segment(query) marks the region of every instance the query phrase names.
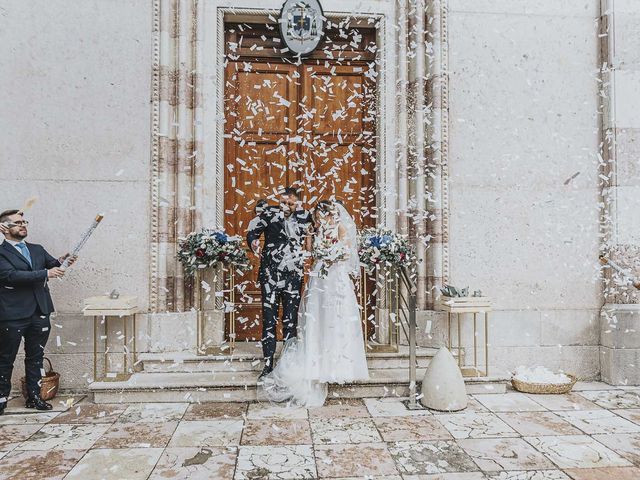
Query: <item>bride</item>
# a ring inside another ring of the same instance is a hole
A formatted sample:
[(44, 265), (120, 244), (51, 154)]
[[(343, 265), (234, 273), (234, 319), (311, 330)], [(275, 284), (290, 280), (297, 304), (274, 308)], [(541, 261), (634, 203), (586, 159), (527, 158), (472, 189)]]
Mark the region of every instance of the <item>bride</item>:
[(341, 204), (323, 199), (317, 206), (313, 213), (315, 233), (307, 242), (315, 258), (303, 298), (299, 316), (297, 336), (286, 341), (280, 357), (272, 372), (260, 378), (259, 387), (267, 399), (277, 402), (288, 402), (295, 405), (309, 407), (323, 405), (327, 395), (327, 384), (348, 382), (367, 379), (368, 374), (361, 323), (360, 312), (351, 276), (359, 276), (359, 261), (357, 249), (357, 230), (353, 219)]

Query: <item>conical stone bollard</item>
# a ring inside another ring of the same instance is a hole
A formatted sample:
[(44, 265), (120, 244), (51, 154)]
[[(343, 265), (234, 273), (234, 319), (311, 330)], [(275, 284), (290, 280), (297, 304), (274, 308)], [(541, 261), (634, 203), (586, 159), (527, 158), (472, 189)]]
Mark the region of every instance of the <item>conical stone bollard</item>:
[(431, 361), (426, 371), (422, 384), (422, 396), (421, 401), (422, 405), (428, 408), (441, 411), (456, 411), (466, 409), (468, 400), (465, 385), (460, 369), (450, 351), (443, 346), (437, 353)]

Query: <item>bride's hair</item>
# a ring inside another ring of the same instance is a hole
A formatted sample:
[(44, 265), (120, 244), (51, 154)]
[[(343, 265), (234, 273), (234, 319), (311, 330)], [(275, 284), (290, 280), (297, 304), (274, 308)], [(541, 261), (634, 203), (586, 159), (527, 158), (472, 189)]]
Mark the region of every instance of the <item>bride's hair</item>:
[(334, 213), (336, 210), (335, 203), (330, 200), (322, 200), (316, 205), (315, 210), (326, 214), (330, 213)]

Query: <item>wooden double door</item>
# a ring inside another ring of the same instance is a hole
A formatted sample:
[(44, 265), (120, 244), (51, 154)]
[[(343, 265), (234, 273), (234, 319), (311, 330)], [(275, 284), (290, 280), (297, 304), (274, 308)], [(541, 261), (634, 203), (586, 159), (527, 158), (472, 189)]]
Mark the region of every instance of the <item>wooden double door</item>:
[[(359, 227), (375, 225), (376, 186), (375, 63), (375, 38), (373, 29), (347, 29), (346, 39), (343, 31), (328, 32), (319, 50), (309, 58), (297, 63), (283, 56), (276, 32), (269, 25), (226, 24), (226, 58), (224, 88), (225, 116), (225, 170), (224, 225), (229, 233), (245, 236), (249, 222), (255, 215), (256, 202), (263, 199), (273, 205), (277, 204), (278, 190), (287, 186), (296, 187), (301, 193), (305, 208), (311, 209), (320, 199), (339, 199), (352, 212)], [(253, 270), (243, 275), (236, 274), (236, 310), (235, 331), (237, 340), (259, 340), (261, 335), (261, 300), (257, 277), (259, 258), (250, 255), (254, 266)]]

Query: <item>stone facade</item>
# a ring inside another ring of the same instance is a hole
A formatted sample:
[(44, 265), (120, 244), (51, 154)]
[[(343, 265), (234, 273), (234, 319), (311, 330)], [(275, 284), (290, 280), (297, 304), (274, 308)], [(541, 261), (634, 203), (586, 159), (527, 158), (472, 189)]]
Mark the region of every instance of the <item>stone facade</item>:
[[(568, 369), (587, 379), (606, 375), (602, 357), (616, 346), (601, 343), (602, 303), (637, 303), (629, 289), (625, 300), (611, 297), (599, 273), (598, 255), (604, 251), (637, 251), (640, 235), (637, 212), (640, 196), (638, 74), (639, 7), (631, 0), (615, 2), (615, 11), (598, 1), (427, 0), (391, 1), (324, 0), (324, 12), (343, 17), (354, 11), (380, 19), (381, 56), (386, 66), (381, 82), (381, 154), (385, 180), (384, 223), (418, 238), (430, 237), (430, 247), (421, 250), (419, 338), (422, 345), (437, 346), (445, 341), (442, 315), (432, 311), (435, 289), (444, 282), (481, 290), (495, 301), (490, 325), (491, 367), (501, 372), (524, 363)], [(48, 353), (69, 388), (84, 389), (91, 376), (92, 329), (81, 313), (82, 298), (118, 289), (141, 299), (139, 347), (148, 351), (190, 350), (197, 344), (192, 293), (175, 260), (175, 239), (192, 229), (219, 223), (221, 208), (220, 32), (226, 15), (245, 15), (280, 8), (280, 0), (155, 0), (151, 2), (87, 1), (70, 8), (65, 0), (24, 2), (11, 0), (0, 11), (7, 27), (0, 32), (1, 87), (7, 93), (0, 132), (5, 146), (0, 194), (2, 209), (17, 206), (32, 194), (40, 197), (30, 214), (31, 238), (57, 255), (70, 247), (98, 211), (106, 218), (87, 246), (77, 267), (52, 287), (58, 311)], [(222, 337), (222, 316), (207, 303), (206, 335), (218, 342)], [(634, 260), (631, 256), (615, 256), (622, 263)], [(610, 15), (617, 15), (613, 32)]]

